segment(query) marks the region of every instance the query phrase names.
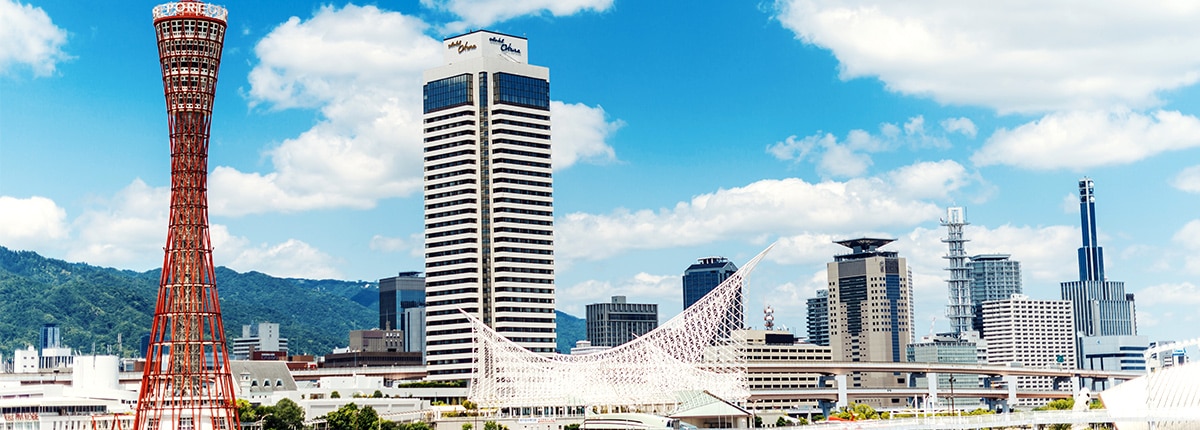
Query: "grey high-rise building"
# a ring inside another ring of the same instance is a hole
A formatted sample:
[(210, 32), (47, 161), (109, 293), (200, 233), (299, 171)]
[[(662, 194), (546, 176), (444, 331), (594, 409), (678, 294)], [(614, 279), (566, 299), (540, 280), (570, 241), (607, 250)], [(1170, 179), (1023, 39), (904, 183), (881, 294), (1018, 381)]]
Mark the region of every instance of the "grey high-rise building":
[(808, 341), (810, 343), (823, 346), (829, 346), (829, 318), (828, 289), (821, 289), (817, 291), (817, 297), (806, 299), (806, 321)]
[(987, 301), (1010, 299), (1013, 294), (1022, 294), (1021, 266), (1019, 261), (1011, 260), (1009, 254), (982, 254), (970, 257), (968, 264), (970, 276), (970, 295), (973, 308), (973, 318), (972, 322), (973, 330), (982, 335), (983, 329), (983, 303)]
[(1082, 247), (1078, 250), (1079, 268), (1079, 280), (1061, 283), (1061, 299), (1071, 301), (1074, 313), (1075, 332), (1080, 336), (1136, 336), (1135, 309), (1133, 294), (1125, 294), (1124, 282), (1108, 280), (1105, 275), (1103, 255), (1103, 249), (1098, 245), (1096, 223), (1094, 185), (1093, 180), (1085, 177), (1079, 181), (1080, 208), (1082, 236)]
[[(906, 347), (912, 340), (912, 287), (906, 261), (894, 251), (885, 251), (877, 249), (895, 240), (891, 239), (860, 238), (835, 242), (851, 249), (851, 253), (835, 256), (835, 261), (827, 264), (828, 280), (830, 346), (834, 361), (903, 362), (906, 357)], [(906, 385), (901, 376), (900, 381), (892, 374), (870, 373), (855, 373), (850, 376), (849, 387), (887, 388)], [(904, 398), (885, 397), (863, 401), (876, 407), (904, 405)]]
[(426, 302), (426, 354), (429, 379), (438, 380), (468, 379), (475, 354), (473, 328), (464, 312), (526, 349), (541, 354), (553, 354), (556, 349), (553, 200), (549, 69), (529, 64), (529, 42), (522, 37), (485, 31), (476, 31), (442, 41), (443, 65), (424, 71), (422, 132), (423, 136)]
[(597, 303), (586, 305), (586, 324), (587, 338), (592, 346), (607, 347), (615, 347), (630, 341), (653, 330), (657, 327), (658, 312), (657, 304), (628, 303), (625, 296), (613, 296), (610, 303)]
[(425, 306), (425, 279), (420, 272), (400, 272), (398, 276), (379, 279), (379, 330), (398, 330), (405, 331), (409, 329), (405, 325), (403, 314), (406, 310)]

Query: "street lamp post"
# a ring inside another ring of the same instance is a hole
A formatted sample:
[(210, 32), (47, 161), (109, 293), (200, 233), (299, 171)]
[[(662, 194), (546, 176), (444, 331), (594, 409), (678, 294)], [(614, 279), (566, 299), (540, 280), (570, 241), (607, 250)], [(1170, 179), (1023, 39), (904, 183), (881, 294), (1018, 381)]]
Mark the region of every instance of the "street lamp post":
[(949, 378), (950, 388), (950, 394), (949, 399), (950, 403), (950, 407), (953, 413), (957, 416), (957, 410), (955, 409), (954, 400), (955, 377), (952, 373)]

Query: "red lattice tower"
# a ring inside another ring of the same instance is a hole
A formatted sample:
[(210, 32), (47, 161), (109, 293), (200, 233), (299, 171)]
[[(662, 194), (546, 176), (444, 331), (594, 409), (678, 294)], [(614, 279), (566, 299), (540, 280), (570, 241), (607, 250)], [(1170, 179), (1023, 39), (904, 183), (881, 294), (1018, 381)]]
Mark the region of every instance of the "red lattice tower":
[(207, 210), (206, 178), (210, 123), (227, 15), (223, 7), (192, 1), (161, 4), (152, 10), (162, 70), (170, 135), (172, 175), (170, 216), (161, 281), (133, 430), (235, 430), (239, 428), (235, 395), (214, 276)]

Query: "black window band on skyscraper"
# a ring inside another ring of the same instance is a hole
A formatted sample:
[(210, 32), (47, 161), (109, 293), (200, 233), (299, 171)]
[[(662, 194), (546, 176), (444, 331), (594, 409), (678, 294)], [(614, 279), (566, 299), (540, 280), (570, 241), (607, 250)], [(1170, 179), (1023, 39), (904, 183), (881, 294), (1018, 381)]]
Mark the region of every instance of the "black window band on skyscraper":
[(507, 104), (545, 110), (549, 110), (549, 84), (546, 80), (505, 73), (495, 73), (495, 104)]
[(471, 74), (463, 74), (430, 82), (423, 86), (424, 102), (424, 113), (429, 113), (458, 106), (472, 104)]

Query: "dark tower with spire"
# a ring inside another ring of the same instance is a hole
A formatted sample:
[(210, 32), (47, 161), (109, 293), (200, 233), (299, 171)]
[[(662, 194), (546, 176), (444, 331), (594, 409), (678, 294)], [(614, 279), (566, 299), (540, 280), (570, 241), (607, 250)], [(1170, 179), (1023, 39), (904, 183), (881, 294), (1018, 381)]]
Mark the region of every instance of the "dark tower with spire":
[(1101, 281), (1105, 280), (1103, 261), (1103, 249), (1098, 245), (1096, 225), (1094, 184), (1091, 179), (1085, 177), (1079, 181), (1080, 209), (1082, 237), (1082, 247), (1078, 249), (1079, 275), (1081, 281)]
[(1102, 248), (1098, 245), (1096, 224), (1094, 183), (1092, 179), (1086, 177), (1079, 181), (1080, 210), (1081, 214), (1082, 247), (1078, 249), (1079, 280), (1061, 283), (1062, 299), (1072, 301), (1074, 310), (1076, 332), (1080, 336), (1129, 336), (1136, 335), (1136, 325), (1134, 315), (1134, 299), (1132, 294), (1125, 294), (1124, 282), (1108, 280), (1105, 275)]

